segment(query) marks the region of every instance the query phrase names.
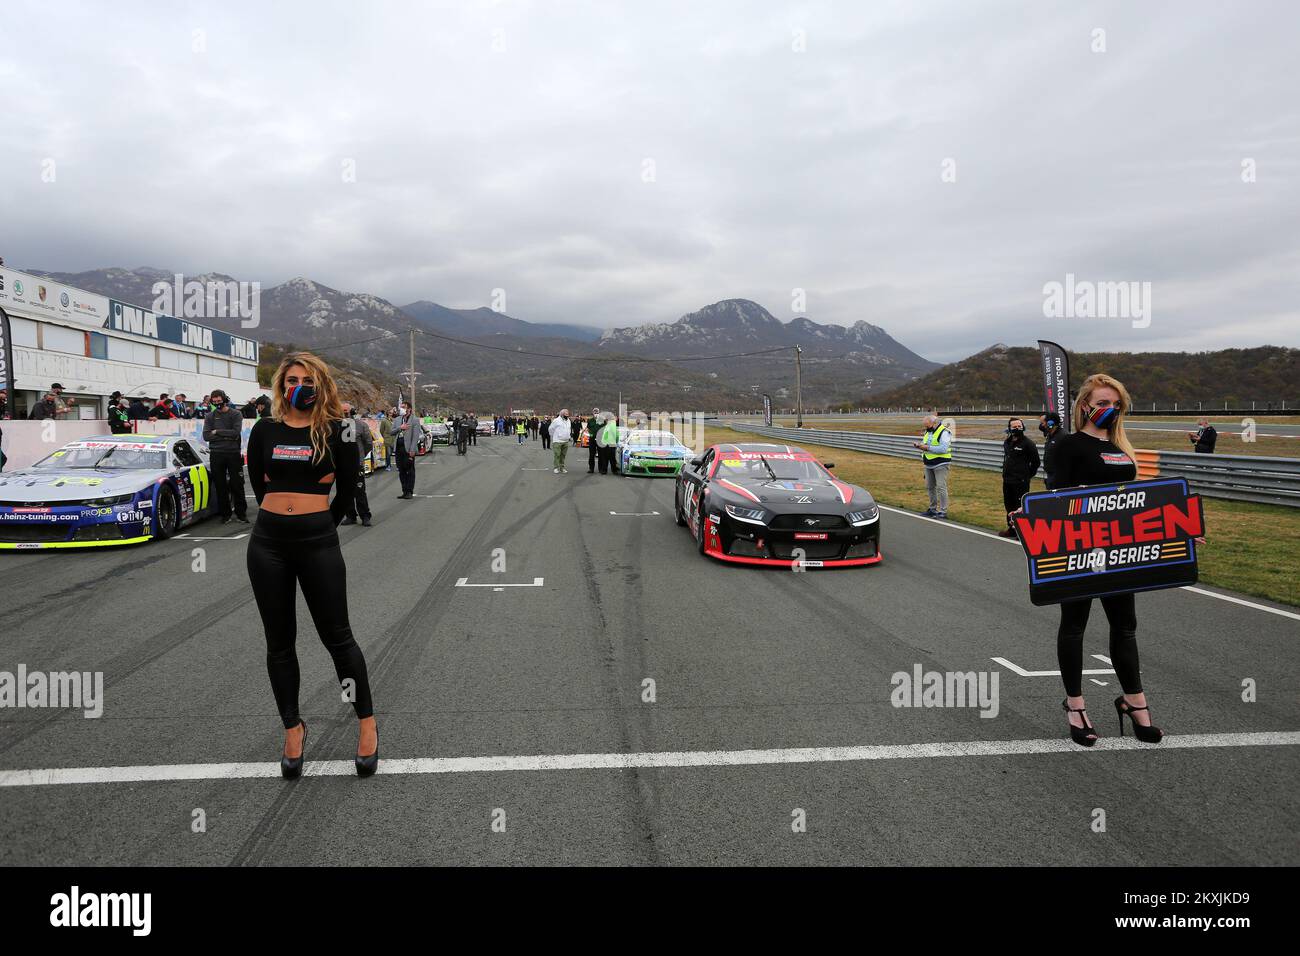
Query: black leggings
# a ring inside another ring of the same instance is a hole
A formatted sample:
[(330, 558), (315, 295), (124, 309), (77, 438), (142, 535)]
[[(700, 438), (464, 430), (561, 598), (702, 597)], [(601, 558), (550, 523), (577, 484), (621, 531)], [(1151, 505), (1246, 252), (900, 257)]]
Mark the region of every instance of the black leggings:
[(259, 510), (247, 553), (247, 568), (266, 634), (268, 672), (279, 712), (286, 729), (299, 725), (298, 702), (300, 675), (296, 650), (296, 588), (300, 586), (320, 638), (331, 655), (340, 684), (351, 678), (355, 691), (353, 706), (358, 718), (373, 717), (373, 707), (364, 656), (353, 636), (348, 614), (345, 565), (331, 513), (327, 511), (300, 515), (282, 515)]
[[(1125, 693), (1131, 695), (1142, 693), (1136, 632), (1137, 627), (1134, 596), (1130, 593), (1099, 598), (1110, 626), (1109, 653), (1119, 681)], [(1067, 695), (1074, 697), (1081, 696), (1083, 641), (1093, 599), (1062, 602), (1057, 648), (1058, 661)]]

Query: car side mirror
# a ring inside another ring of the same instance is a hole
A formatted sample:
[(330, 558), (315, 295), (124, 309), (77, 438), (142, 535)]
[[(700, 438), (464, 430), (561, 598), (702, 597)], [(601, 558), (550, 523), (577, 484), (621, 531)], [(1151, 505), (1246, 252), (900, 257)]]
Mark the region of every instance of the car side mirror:
[(697, 457), (691, 459), (689, 463), (692, 468), (698, 469), (703, 461), (703, 457)]
[(834, 468), (835, 464), (832, 462), (824, 462), (824, 467), (829, 470)]

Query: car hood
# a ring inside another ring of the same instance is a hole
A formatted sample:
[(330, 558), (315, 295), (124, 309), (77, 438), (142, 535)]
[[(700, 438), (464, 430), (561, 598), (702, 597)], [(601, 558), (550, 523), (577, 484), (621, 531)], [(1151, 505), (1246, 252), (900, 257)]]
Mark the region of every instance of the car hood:
[(836, 479), (798, 479), (738, 478), (720, 476), (716, 484), (735, 493), (739, 499), (753, 499), (779, 510), (799, 510), (810, 506), (827, 505), (841, 506), (846, 505), (858, 506), (872, 503), (873, 499), (865, 489)]
[(148, 487), (170, 473), (163, 470), (135, 470), (116, 472), (79, 469), (50, 469), (30, 470), (0, 474), (0, 502), (35, 503), (53, 504), (122, 495)]

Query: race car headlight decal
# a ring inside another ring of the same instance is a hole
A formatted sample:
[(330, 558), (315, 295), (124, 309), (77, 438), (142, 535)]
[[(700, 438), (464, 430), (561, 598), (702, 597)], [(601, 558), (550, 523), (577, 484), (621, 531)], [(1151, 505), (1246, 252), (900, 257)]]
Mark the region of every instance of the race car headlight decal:
[(878, 507), (873, 503), (866, 510), (855, 512), (850, 512), (847, 516), (850, 522), (855, 526), (861, 526), (869, 524), (877, 520), (879, 515)]
[(116, 496), (88, 499), (82, 502), (81, 505), (87, 507), (96, 507), (117, 505), (130, 503), (135, 499), (135, 494), (125, 494)]
[(765, 513), (763, 510), (746, 508), (730, 504), (726, 504), (726, 512), (733, 518), (742, 521), (761, 525), (765, 525)]

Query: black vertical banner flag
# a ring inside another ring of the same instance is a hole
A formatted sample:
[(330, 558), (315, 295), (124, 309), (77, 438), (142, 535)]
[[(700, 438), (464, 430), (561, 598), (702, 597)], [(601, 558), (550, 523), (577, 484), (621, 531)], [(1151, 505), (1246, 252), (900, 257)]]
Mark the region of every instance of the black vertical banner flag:
[(1068, 434), (1071, 430), (1071, 420), (1070, 409), (1071, 403), (1068, 354), (1059, 344), (1045, 340), (1038, 340), (1044, 383), (1044, 401), (1048, 411), (1054, 411), (1058, 414), (1063, 432)]
[(772, 400), (770, 395), (763, 394), (764, 424), (769, 427), (772, 425)]
[(6, 416), (12, 413), (8, 409), (16, 408), (15, 371), (10, 318), (4, 309), (0, 308), (0, 391), (6, 392)]

